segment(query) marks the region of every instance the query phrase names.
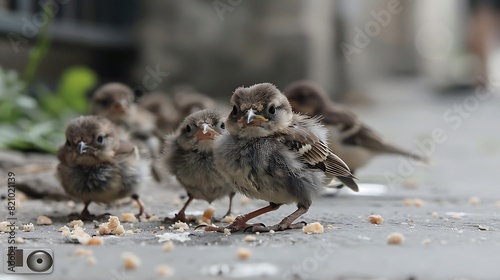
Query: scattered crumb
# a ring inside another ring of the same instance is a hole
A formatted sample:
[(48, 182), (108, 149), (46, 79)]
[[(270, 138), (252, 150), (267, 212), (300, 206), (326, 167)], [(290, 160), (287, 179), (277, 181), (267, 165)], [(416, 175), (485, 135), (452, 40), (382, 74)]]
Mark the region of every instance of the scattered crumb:
[(237, 254), (238, 258), (242, 260), (246, 260), (246, 259), (250, 258), (251, 254), (251, 251), (247, 248), (241, 247), (237, 249)]
[(270, 230), (269, 232), (270, 234), (274, 234), (276, 232), (274, 230)]
[(75, 248), (74, 254), (78, 256), (92, 256), (93, 254), (93, 252), (91, 250), (80, 247), (76, 249)]
[(490, 228), (487, 226), (479, 225), (478, 228), (479, 230), (484, 231), (489, 231)]
[(24, 244), (25, 242), (25, 241), (22, 237), (18, 237), (15, 239), (15, 243), (18, 244)]
[(181, 201), (179, 197), (174, 197), (173, 202), (172, 200), (172, 204), (176, 207), (180, 206), (182, 202)]
[(28, 223), (30, 224), (23, 225), (23, 231), (26, 232), (30, 232), (34, 230), (34, 225), (32, 223)]
[(302, 228), (303, 232), (307, 234), (320, 234), (324, 233), (324, 227), (318, 222), (314, 222), (308, 224)]
[(162, 247), (162, 250), (165, 252), (169, 252), (173, 250), (174, 249), (174, 245), (173, 241), (169, 240), (171, 241), (166, 242)]
[(173, 228), (180, 232), (184, 232), (185, 230), (189, 229), (189, 225), (187, 223), (178, 221), (179, 222), (177, 222), (173, 224)]
[(95, 237), (91, 237), (89, 241), (88, 240), (87, 245), (90, 245), (99, 246), (103, 244), (103, 239), (101, 237), (93, 236)]
[(481, 203), (481, 199), (479, 197), (473, 196), (474, 197), (470, 197), (468, 201), (469, 204), (475, 206)]
[(438, 218), (439, 216), (440, 215), (436, 212), (434, 212), (430, 215), (434, 218)]
[(383, 216), (377, 215), (371, 215), (368, 217), (371, 224), (382, 224), (384, 221), (385, 220), (381, 217)]
[(243, 240), (247, 242), (252, 242), (256, 241), (256, 237), (252, 235), (247, 235)]
[(160, 221), (160, 219), (157, 215), (153, 215), (151, 216), (147, 219), (144, 221), (149, 222), (155, 222)]
[(67, 207), (72, 209), (76, 207), (76, 203), (74, 201), (70, 200), (67, 202)]
[(256, 235), (260, 235), (260, 232), (256, 231), (258, 232), (255, 232)]
[(134, 234), (135, 233), (131, 230), (128, 230), (124, 232), (125, 237), (126, 236), (130, 236)]
[(197, 220), (198, 225), (199, 224), (209, 224), (213, 221), (212, 220), (206, 217), (203, 216), (201, 217)]
[(159, 226), (160, 231), (161, 230), (164, 230), (166, 228), (163, 226)]
[(461, 220), (462, 218), (462, 216), (458, 214), (455, 214), (450, 217), (457, 220)]
[(69, 223), (69, 227), (74, 228), (77, 226), (82, 227), (84, 226), (84, 224), (82, 220), (73, 220)]
[(328, 224), (327, 227), (329, 229), (333, 229), (334, 227), (332, 224)]
[(122, 255), (123, 264), (125, 269), (130, 270), (132, 270), (140, 266), (141, 262), (141, 261), (134, 253), (130, 252), (124, 252)]
[[(0, 232), (9, 232), (11, 231), (10, 222), (6, 221), (2, 221), (1, 223), (0, 221)], [(15, 227), (15, 230), (19, 229), (17, 228), (19, 227)]]
[(403, 186), (406, 188), (410, 189), (414, 189), (418, 188), (419, 183), (416, 179), (410, 178), (407, 179), (403, 181)]
[(396, 232), (395, 232), (388, 235), (387, 240), (388, 244), (402, 244), (404, 242), (404, 238), (403, 234)]
[(122, 213), (120, 221), (125, 222), (134, 223), (138, 221), (134, 214), (130, 213)]
[(231, 216), (225, 216), (221, 221), (221, 222), (226, 223), (232, 223), (235, 219), (235, 217)]
[(242, 196), (240, 200), (240, 202), (241, 206), (245, 206), (249, 204), (251, 200), (249, 200), (251, 199), (245, 196)]
[(52, 220), (49, 217), (42, 215), (37, 218), (37, 225), (50, 225), (52, 224)]
[(417, 207), (421, 207), (425, 205), (425, 202), (422, 200), (417, 198), (415, 199), (414, 200), (414, 206)]
[(216, 209), (214, 209), (216, 208), (210, 205), (204, 212), (203, 215), (203, 217), (208, 219), (210, 220), (212, 219)]
[(115, 216), (111, 216), (108, 220), (108, 221), (109, 222), (100, 224), (97, 233), (100, 235), (121, 235), (125, 233), (124, 227), (120, 224), (120, 220)]
[(227, 236), (231, 235), (231, 231), (229, 229), (225, 228), (224, 230), (224, 234)]
[(414, 201), (411, 199), (404, 199), (403, 201), (403, 205), (406, 206), (412, 206), (414, 205)]
[(425, 239), (422, 241), (422, 245), (429, 245), (431, 243), (431, 239)]
[[(87, 233), (85, 232), (83, 228), (79, 227), (76, 227), (67, 237), (71, 239), (75, 239), (81, 244), (86, 245), (89, 241), (91, 238), (91, 236)], [(68, 233), (67, 231), (63, 231), (62, 233), (65, 238)]]
[(160, 265), (155, 268), (155, 270), (157, 275), (163, 277), (169, 277), (174, 275), (174, 272), (172, 268), (166, 265)]
[(93, 256), (89, 256), (87, 259), (86, 263), (88, 264), (86, 265), (94, 265), (96, 264), (96, 260)]
[(154, 230), (153, 229), (152, 234), (156, 235), (158, 232), (158, 230)]
[(66, 226), (62, 226), (64, 227), (61, 227), (58, 231), (62, 233), (63, 236), (67, 238), (68, 237), (69, 237), (71, 233), (69, 228)]

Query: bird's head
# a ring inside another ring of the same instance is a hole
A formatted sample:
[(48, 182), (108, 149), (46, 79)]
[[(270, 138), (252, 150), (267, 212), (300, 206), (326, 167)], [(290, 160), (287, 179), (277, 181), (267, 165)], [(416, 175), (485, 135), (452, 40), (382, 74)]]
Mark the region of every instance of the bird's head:
[(211, 151), (214, 138), (222, 134), (227, 134), (225, 121), (219, 112), (213, 109), (207, 109), (193, 113), (188, 116), (180, 125), (178, 129), (178, 143), (183, 149), (188, 150)]
[(299, 113), (311, 116), (315, 116), (321, 114), (322, 109), (330, 102), (328, 97), (326, 93), (317, 85), (311, 82), (307, 81), (298, 81), (289, 85), (284, 91), (284, 93), (288, 99), (292, 107), (293, 111)]
[(235, 90), (231, 98), (232, 110), (228, 117), (227, 123), (228, 131), (233, 135), (237, 135), (244, 138), (250, 138), (265, 137), (273, 134), (287, 127), (291, 122), (293, 115), (291, 107), (287, 99), (273, 84), (267, 83), (262, 83), (247, 87), (241, 87)]
[(134, 94), (131, 88), (123, 84), (119, 83), (108, 83), (98, 88), (94, 94), (91, 101), (92, 109), (93, 114), (105, 117), (115, 122), (122, 121), (133, 103), (134, 98)]
[(70, 165), (93, 166), (105, 163), (113, 162), (115, 154), (115, 148), (119, 145), (119, 141), (115, 137), (115, 130), (113, 124), (108, 120), (102, 117), (94, 116), (81, 116), (70, 121), (66, 128), (66, 143), (58, 149), (58, 157), (60, 161)]

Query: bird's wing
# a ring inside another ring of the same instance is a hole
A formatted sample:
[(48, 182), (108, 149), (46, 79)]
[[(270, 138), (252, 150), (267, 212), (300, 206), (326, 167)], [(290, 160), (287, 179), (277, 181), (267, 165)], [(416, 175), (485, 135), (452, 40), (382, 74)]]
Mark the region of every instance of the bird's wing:
[(362, 124), (355, 114), (349, 110), (336, 105), (332, 104), (327, 111), (321, 113), (323, 123), (337, 127), (339, 129), (342, 140), (358, 132), (362, 125)]
[(343, 181), (347, 186), (356, 191), (359, 189), (353, 179), (354, 177), (346, 163), (331, 151), (321, 136), (325, 131), (318, 119), (300, 115), (294, 115), (294, 119), (286, 132), (282, 134), (285, 144), (292, 150), (298, 153), (300, 157), (310, 166), (322, 170), (330, 181), (334, 177), (338, 177), (344, 179)]

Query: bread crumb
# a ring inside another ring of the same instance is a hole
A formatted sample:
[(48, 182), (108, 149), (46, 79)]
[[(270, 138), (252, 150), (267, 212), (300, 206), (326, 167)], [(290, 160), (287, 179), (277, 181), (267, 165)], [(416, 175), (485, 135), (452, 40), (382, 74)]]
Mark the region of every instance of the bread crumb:
[(379, 215), (371, 215), (368, 217), (371, 224), (382, 224), (384, 221), (384, 219)]
[(256, 237), (252, 235), (247, 235), (243, 240), (247, 242), (252, 242), (256, 241)]
[(32, 223), (28, 223), (30, 224), (23, 225), (23, 231), (26, 232), (30, 232), (34, 230), (34, 225)]
[(320, 234), (324, 233), (324, 227), (318, 222), (314, 222), (308, 224), (302, 228), (303, 232), (307, 234)]
[(147, 219), (144, 221), (149, 222), (155, 222), (160, 221), (160, 219), (157, 215), (153, 215), (151, 216)]
[(450, 217), (457, 220), (461, 220), (462, 218), (462, 216), (458, 214), (454, 214), (454, 215)]
[(18, 237), (15, 239), (15, 243), (18, 244), (24, 244), (25, 242), (25, 241), (22, 237)]
[(86, 263), (88, 264), (86, 265), (94, 265), (96, 264), (96, 260), (93, 256), (89, 256), (87, 259)]
[(37, 218), (37, 225), (50, 225), (52, 224), (52, 220), (49, 217), (42, 215)]
[(241, 247), (237, 249), (237, 255), (239, 259), (244, 260), (249, 259), (251, 255), (251, 251), (247, 248), (243, 247)]
[(396, 232), (389, 234), (387, 238), (387, 243), (390, 244), (401, 244), (403, 243), (405, 238), (404, 238), (403, 234)]
[(422, 245), (429, 245), (431, 243), (431, 239), (425, 239), (422, 241)]
[(10, 226), (10, 222), (5, 221), (1, 221), (3, 222), (0, 222), (0, 232), (5, 232), (3, 233), (9, 232), (11, 231)]
[(251, 200), (249, 200), (251, 199), (245, 196), (242, 196), (240, 200), (240, 202), (241, 206), (245, 206), (249, 204)]
[(403, 200), (403, 205), (406, 206), (412, 206), (414, 205), (414, 201), (411, 199), (407, 199), (409, 198)]
[(124, 234), (125, 231), (123, 225), (120, 224), (120, 220), (115, 216), (111, 216), (108, 220), (108, 222), (100, 224), (98, 229), (97, 232), (99, 235), (120, 235)]
[(70, 200), (66, 203), (67, 207), (68, 207), (72, 209), (76, 207), (76, 203), (74, 201)]
[(225, 216), (221, 221), (221, 222), (226, 223), (232, 223), (235, 219), (235, 217), (231, 216)]
[(473, 196), (474, 197), (470, 197), (468, 201), (469, 204), (475, 206), (481, 203), (481, 199), (479, 197)]
[(163, 226), (159, 226), (160, 231), (161, 230), (164, 230), (166, 228)]
[(274, 234), (276, 232), (274, 230), (270, 230), (269, 232), (270, 234)]
[(403, 182), (403, 186), (406, 188), (410, 189), (414, 189), (418, 188), (419, 182), (417, 180), (412, 178), (409, 178), (404, 181)]
[(141, 263), (141, 261), (134, 253), (130, 252), (124, 252), (122, 255), (123, 264), (125, 269), (128, 270), (132, 270), (137, 268)]
[(216, 209), (214, 209), (216, 208), (210, 205), (205, 211), (204, 210), (203, 217), (204, 217), (211, 220), (212, 219)]
[(87, 245), (90, 245), (99, 246), (103, 244), (103, 239), (101, 237), (93, 236), (95, 237), (91, 237), (89, 241), (88, 240)]
[(229, 229), (225, 228), (224, 230), (224, 234), (227, 236), (231, 235), (231, 231)]
[(125, 222), (134, 223), (138, 221), (134, 214), (130, 213), (122, 213), (120, 221)]
[(69, 228), (66, 226), (61, 227), (58, 231), (61, 232), (62, 235), (67, 238), (68, 237), (69, 237), (71, 233)]
[(414, 200), (414, 206), (417, 207), (421, 207), (425, 205), (425, 202), (422, 200), (417, 198), (415, 199)]
[(134, 233), (132, 230), (128, 230), (124, 232), (125, 237), (126, 236), (130, 236), (135, 234)]
[(440, 215), (436, 212), (434, 212), (430, 215), (434, 218), (438, 218), (439, 216)]
[[(76, 227), (72, 232), (71, 230), (71, 234), (68, 236), (67, 237), (71, 239), (74, 239), (78, 240), (79, 243), (85, 245), (88, 243), (91, 238), (91, 236), (87, 233), (85, 232), (83, 228), (79, 227)], [(66, 235), (65, 231), (63, 231), (62, 233), (64, 237)]]
[(83, 227), (84, 225), (84, 224), (82, 220), (73, 220), (69, 223), (69, 227), (73, 228), (78, 227), (76, 226)]
[(160, 265), (155, 268), (155, 270), (157, 275), (163, 277), (169, 277), (174, 275), (174, 273), (173, 269), (166, 265)]
[(93, 252), (91, 250), (83, 248), (80, 247), (80, 248), (75, 249), (74, 254), (78, 256), (92, 256), (93, 254)]
[(177, 222), (173, 224), (173, 228), (178, 230), (179, 231), (183, 232), (185, 230), (189, 229), (189, 225), (187, 223), (178, 221), (179, 222)]
[(209, 224), (213, 221), (211, 219), (203, 216), (201, 217), (197, 220), (198, 225), (199, 224)]
[(173, 250), (174, 249), (174, 245), (173, 241), (169, 240), (171, 241), (166, 242), (162, 247), (163, 252), (169, 252)]

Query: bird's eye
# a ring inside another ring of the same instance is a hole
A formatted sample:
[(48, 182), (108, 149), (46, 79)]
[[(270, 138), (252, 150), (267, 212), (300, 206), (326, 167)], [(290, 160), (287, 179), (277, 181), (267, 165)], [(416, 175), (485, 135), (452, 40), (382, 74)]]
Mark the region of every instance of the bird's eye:
[(66, 145), (67, 147), (71, 147), (71, 142), (68, 140), (66, 140)]
[(223, 122), (221, 122), (220, 127), (221, 129), (225, 129), (225, 123)]
[(236, 105), (234, 105), (231, 113), (233, 115), (231, 116), (236, 116), (238, 113), (238, 109)]
[(105, 98), (107, 99), (102, 99), (97, 101), (98, 104), (103, 107), (109, 107), (111, 105), (112, 101), (111, 99)]
[(192, 132), (193, 130), (191, 126), (191, 125), (188, 124), (185, 129), (185, 130), (188, 134)]
[(306, 98), (304, 93), (301, 92), (301, 94), (300, 92), (297, 96), (297, 101), (301, 103), (302, 103), (304, 102)]
[(104, 140), (104, 138), (101, 134), (100, 136), (98, 136), (96, 140), (98, 144), (102, 144)]
[(276, 113), (276, 109), (275, 106), (271, 106), (268, 108), (268, 112), (271, 114), (275, 114)]

